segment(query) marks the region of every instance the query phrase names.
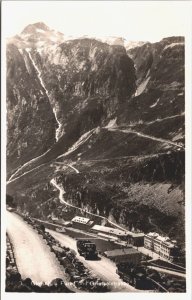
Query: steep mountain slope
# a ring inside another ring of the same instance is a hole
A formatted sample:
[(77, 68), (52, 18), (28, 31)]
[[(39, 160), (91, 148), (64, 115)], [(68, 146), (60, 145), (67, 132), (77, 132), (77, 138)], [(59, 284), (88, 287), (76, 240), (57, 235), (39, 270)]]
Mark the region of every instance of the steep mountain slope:
[[(184, 239), (184, 41), (182, 37), (171, 37), (154, 44), (142, 43), (126, 52), (124, 46), (110, 45), (93, 39), (83, 38), (60, 43), (60, 34), (56, 33), (55, 41), (48, 38), (55, 33), (44, 25), (38, 23), (27, 27), (15, 42), (13, 38), (7, 47), (19, 54), (7, 60), (8, 70), (13, 69), (13, 65), (17, 64), (17, 71), (21, 69), (19, 78), (15, 73), (11, 76), (9, 71), (7, 79), (8, 95), (17, 88), (18, 98), (8, 97), (8, 136), (12, 144), (7, 145), (8, 163), (10, 176), (7, 186), (8, 193), (14, 195), (21, 208), (38, 217), (47, 218), (50, 214), (68, 219), (76, 212), (70, 210), (66, 213), (59, 202), (57, 191), (50, 182), (54, 177), (65, 191), (65, 199), (81, 208), (107, 216), (129, 228), (138, 228), (145, 231), (154, 230), (169, 234), (183, 243)], [(15, 117), (14, 105), (18, 106), (20, 113), (17, 118), (25, 130), (19, 131), (18, 123), (11, 123), (9, 116)], [(40, 102), (32, 106), (35, 88), (43, 98), (44, 113), (40, 108)], [(23, 93), (27, 94), (28, 103), (27, 112), (21, 100)], [(15, 151), (20, 144), (20, 156), (15, 160)], [(29, 137), (33, 147), (24, 146)], [(180, 227), (180, 231), (173, 230)], [(85, 211), (81, 214), (86, 215)]]
[[(84, 39), (72, 41), (58, 45), (40, 48), (33, 48), (19, 49), (22, 54), (20, 63), (30, 65), (35, 73), (35, 79), (39, 85), (39, 89), (45, 94), (50, 106), (55, 116), (57, 122), (56, 139), (59, 142), (51, 148), (46, 155), (41, 158), (42, 163), (49, 161), (65, 151), (84, 133), (93, 128), (106, 123), (119, 107), (120, 103), (124, 101), (132, 95), (135, 91), (135, 74), (132, 60), (128, 57), (124, 48), (120, 46), (111, 46), (94, 40)], [(31, 31), (31, 25), (24, 30), (26, 44), (33, 34), (34, 30)], [(12, 61), (8, 61), (8, 68), (12, 66)], [(35, 167), (40, 163), (38, 159)], [(9, 82), (9, 74), (7, 80)], [(23, 86), (23, 90), (27, 89)], [(8, 47), (13, 47), (12, 44)], [(14, 141), (14, 136), (11, 137)], [(15, 136), (16, 140), (19, 139)]]
[(54, 143), (55, 137), (55, 133), (56, 121), (47, 96), (40, 83), (33, 65), (31, 63), (27, 52), (19, 49), (14, 44), (9, 44), (7, 47), (7, 124), (7, 145), (8, 173), (32, 158), (43, 153)]
[[(38, 69), (40, 70), (42, 79), (46, 87), (58, 115), (58, 119), (61, 123), (61, 132), (57, 134), (61, 137), (70, 118), (82, 111), (93, 111), (100, 114), (104, 113), (108, 114), (119, 106), (118, 100), (126, 97), (130, 97), (135, 91), (135, 77), (133, 63), (126, 54), (125, 49), (119, 46), (110, 46), (94, 40), (85, 39), (71, 41), (61, 44), (53, 50), (51, 49), (41, 54), (34, 50), (31, 55)], [(108, 108), (109, 111), (104, 112)]]

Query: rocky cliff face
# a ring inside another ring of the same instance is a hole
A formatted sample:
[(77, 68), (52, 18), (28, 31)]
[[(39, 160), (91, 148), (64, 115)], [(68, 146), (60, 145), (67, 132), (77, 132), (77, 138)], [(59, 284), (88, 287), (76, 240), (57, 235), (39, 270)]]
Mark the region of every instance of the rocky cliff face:
[[(67, 125), (70, 123), (71, 118), (76, 117), (84, 112), (90, 115), (89, 119), (85, 129), (89, 130), (92, 124), (90, 123), (96, 123), (100, 124), (102, 120), (110, 117), (119, 106), (119, 101), (124, 101), (134, 93), (135, 89), (135, 76), (133, 63), (131, 59), (127, 56), (124, 48), (119, 46), (110, 46), (94, 40), (86, 39), (80, 39), (71, 41), (61, 44), (54, 49), (50, 49), (40, 53), (34, 50), (31, 54), (37, 67), (40, 71), (42, 78), (50, 97), (53, 108), (54, 107), (60, 127), (58, 131), (58, 138), (60, 138), (66, 130)], [(100, 122), (95, 121), (98, 117)]]
[(8, 173), (13, 171), (15, 168), (36, 156), (38, 156), (46, 151), (54, 143), (55, 137), (55, 131), (56, 123), (54, 115), (49, 103), (49, 100), (38, 79), (36, 71), (29, 57), (28, 53), (24, 50), (18, 49), (14, 44), (9, 44), (7, 47), (7, 122), (7, 157)]
[(180, 37), (169, 37), (171, 38), (166, 38), (159, 42), (153, 44), (147, 43), (139, 47), (134, 48), (127, 51), (129, 56), (133, 59), (135, 65), (136, 71), (137, 83), (136, 100), (140, 102), (143, 100), (146, 104), (145, 110), (142, 115), (142, 119), (147, 120), (153, 118), (164, 118), (168, 116), (178, 115), (184, 113), (184, 42), (184, 38)]
[[(52, 31), (40, 23), (28, 26), (22, 33), (18, 42), (18, 37), (9, 41), (7, 62), (8, 70), (7, 79), (8, 103), (10, 103), (8, 118), (8, 124), (10, 124), (11, 115), (16, 113), (12, 109), (11, 105), (19, 100), (12, 99), (11, 95), (15, 86), (20, 90), (17, 91), (21, 107), (25, 107), (25, 101), (32, 103), (25, 98), (36, 97), (34, 90), (39, 94), (38, 99), (46, 98), (40, 104), (46, 102), (43, 108), (46, 112), (41, 118), (44, 127), (38, 126), (35, 120), (33, 121), (29, 112), (29, 116), (31, 122), (49, 137), (50, 143), (41, 139), (41, 134), (38, 136), (40, 143), (39, 147), (44, 147), (44, 150), (49, 148), (51, 143), (53, 144), (50, 131), (56, 129), (51, 120), (52, 118), (58, 124), (55, 137), (57, 141), (63, 136), (71, 134), (73, 142), (87, 131), (99, 125), (105, 124), (119, 107), (119, 103), (129, 98), (135, 91), (135, 73), (132, 60), (128, 57), (124, 48), (120, 46), (111, 46), (94, 40), (84, 39), (74, 40), (66, 43), (58, 44), (58, 39), (52, 46), (52, 39), (49, 45), (47, 45), (47, 36)], [(26, 148), (25, 138), (28, 139), (27, 134), (24, 134), (20, 143), (20, 150), (22, 158)], [(16, 150), (14, 143), (14, 138), (18, 143), (18, 135), (13, 133), (12, 127), (8, 132), (12, 141), (14, 150)], [(23, 127), (28, 128), (28, 122), (25, 111), (21, 113), (23, 120)], [(30, 93), (30, 86), (33, 82), (36, 87), (32, 87), (33, 95), (26, 95), (24, 99), (21, 93)], [(42, 150), (31, 150), (33, 156), (42, 152)], [(13, 152), (8, 145), (8, 161), (11, 163), (9, 156)], [(31, 114), (40, 109), (34, 105)], [(19, 158), (18, 162), (21, 164), (26, 160)], [(31, 141), (33, 144), (35, 137), (31, 135)], [(38, 147), (38, 141), (36, 141), (33, 147)], [(17, 71), (12, 71), (16, 66), (18, 67)], [(39, 120), (39, 115), (35, 113), (36, 116)], [(50, 120), (47, 127), (46, 121)], [(19, 166), (16, 162), (14, 166)]]
[[(51, 179), (55, 178), (65, 191), (66, 200), (87, 210), (105, 215), (131, 229), (132, 227), (144, 230), (158, 230), (171, 235), (183, 241), (184, 236), (184, 41), (182, 37), (167, 38), (155, 44), (145, 43), (126, 51), (123, 46), (111, 45), (92, 39), (85, 38), (67, 41), (62, 34), (53, 31), (43, 24), (39, 23), (27, 27), (21, 35), (10, 40), (7, 49), (7, 65), (8, 141), (7, 150), (9, 171), (12, 175), (7, 186), (8, 192), (15, 195), (22, 208), (37, 216), (44, 217), (54, 214), (62, 218), (69, 218), (73, 212), (61, 209), (56, 191), (50, 183)], [(180, 236), (172, 229), (180, 227)]]

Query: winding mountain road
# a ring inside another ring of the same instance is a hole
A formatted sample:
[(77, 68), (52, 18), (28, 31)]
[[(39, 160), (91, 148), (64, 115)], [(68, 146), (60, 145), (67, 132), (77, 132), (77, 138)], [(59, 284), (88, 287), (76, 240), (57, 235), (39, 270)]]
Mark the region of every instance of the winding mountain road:
[(110, 290), (113, 292), (139, 292), (139, 290), (137, 290), (133, 287), (126, 283), (121, 280), (116, 272), (116, 265), (110, 260), (102, 256), (100, 260), (85, 260), (85, 258), (79, 255), (77, 249), (76, 244), (76, 240), (64, 234), (59, 233), (52, 230), (45, 229), (55, 238), (55, 239), (59, 241), (62, 246), (68, 247), (76, 252), (77, 256), (76, 257), (91, 271), (92, 275), (98, 277), (106, 282), (108, 282)]
[[(115, 124), (110, 125), (112, 126), (107, 126), (102, 128), (112, 132), (117, 131), (125, 133), (134, 134), (141, 137), (148, 139), (154, 140), (159, 142), (171, 145), (180, 149), (185, 149), (184, 145), (176, 143), (166, 139), (154, 137), (154, 136), (143, 134), (143, 133), (127, 129), (121, 129), (117, 128)], [(96, 132), (97, 132), (97, 128), (93, 128), (93, 129), (83, 134), (67, 151), (63, 154), (55, 158), (52, 162), (57, 162), (58, 164), (57, 159), (68, 156), (76, 150), (88, 140), (89, 140), (92, 135)], [(49, 150), (48, 151), (37, 157), (27, 162), (17, 169), (10, 177), (7, 183), (8, 184), (9, 184), (19, 179), (23, 176), (33, 171), (43, 165), (44, 164), (40, 164), (34, 168), (23, 173), (18, 176), (17, 175), (23, 170), (29, 166), (42, 158)], [(149, 122), (148, 124), (152, 124), (154, 122), (159, 122), (164, 120), (182, 116), (185, 114), (183, 113), (180, 115), (176, 115), (164, 118), (164, 119), (157, 120)], [(70, 165), (68, 166), (72, 168), (76, 171), (76, 173), (80, 172), (77, 169)], [(43, 88), (45, 89), (44, 85)]]
[(132, 134), (145, 138), (149, 139), (163, 143), (165, 143), (176, 147), (179, 148), (185, 149), (184, 145), (178, 144), (169, 140), (163, 139), (164, 138), (159, 138), (149, 135), (143, 134), (143, 133), (132, 130), (126, 129), (110, 128), (109, 127), (108, 131), (116, 131), (125, 133)]
[(107, 218), (103, 216), (86, 211), (83, 209), (74, 205), (70, 204), (67, 202), (65, 200), (63, 195), (66, 193), (63, 188), (64, 187), (62, 187), (57, 184), (55, 179), (52, 179), (50, 182), (52, 185), (56, 187), (59, 191), (59, 198), (61, 203), (73, 208), (80, 210), (81, 212), (85, 212), (90, 215), (93, 216), (99, 217), (100, 218), (106, 221), (117, 228), (121, 230), (126, 231), (123, 227), (119, 225), (114, 222), (111, 221)]
[(161, 119), (157, 119), (149, 122), (144, 123), (146, 124), (150, 124), (148, 125), (153, 124), (157, 122), (162, 122), (166, 120), (177, 118), (183, 117), (185, 114), (183, 111), (181, 114), (174, 115), (166, 117)]
[(63, 267), (60, 265), (54, 254), (50, 250), (48, 246), (38, 233), (20, 217), (14, 213), (6, 212), (7, 222), (7, 232), (13, 247), (15, 257), (17, 266), (20, 273), (23, 279), (30, 277), (35, 284), (41, 284), (44, 282), (48, 285), (54, 278), (62, 278), (65, 282), (66, 278)]
[[(30, 169), (24, 172), (22, 173), (24, 174), (18, 174), (27, 168), (30, 167), (31, 164), (33, 164), (39, 160), (41, 160), (50, 150), (50, 149), (46, 151), (46, 152), (39, 156), (34, 158), (29, 161), (25, 163), (16, 170), (10, 177), (7, 182), (7, 185), (21, 178), (26, 175), (43, 166), (46, 163), (41, 163), (37, 166)], [(55, 163), (53, 162), (58, 163), (56, 160), (63, 157), (67, 157), (72, 153), (75, 151), (82, 145), (96, 132), (97, 128), (95, 128), (91, 130), (82, 135), (65, 153), (57, 157), (53, 160), (50, 162)], [(68, 166), (74, 169), (75, 171), (75, 169), (73, 166), (69, 165)]]

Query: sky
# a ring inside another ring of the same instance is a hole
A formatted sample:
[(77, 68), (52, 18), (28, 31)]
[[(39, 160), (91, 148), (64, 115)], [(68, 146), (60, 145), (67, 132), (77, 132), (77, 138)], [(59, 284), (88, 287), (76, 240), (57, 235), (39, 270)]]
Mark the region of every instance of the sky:
[(184, 35), (187, 29), (188, 23), (186, 16), (187, 7), (181, 3), (169, 1), (169, 2), (123, 1), (3, 1), (2, 18), (2, 24), (6, 38), (20, 33), (28, 24), (32, 24), (38, 22), (43, 22), (51, 28), (61, 32), (68, 36), (81, 36), (86, 35), (94, 37), (115, 36), (119, 36), (131, 41), (148, 41), (153, 42), (158, 41), (167, 36), (180, 35)]

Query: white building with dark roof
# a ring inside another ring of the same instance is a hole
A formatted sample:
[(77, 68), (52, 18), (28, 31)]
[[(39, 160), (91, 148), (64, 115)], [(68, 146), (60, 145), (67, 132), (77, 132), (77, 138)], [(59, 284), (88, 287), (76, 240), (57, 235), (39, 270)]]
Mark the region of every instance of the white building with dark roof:
[(144, 247), (151, 250), (158, 254), (160, 255), (158, 256), (168, 259), (173, 259), (173, 257), (177, 255), (178, 249), (177, 244), (176, 246), (176, 241), (171, 241), (169, 237), (165, 236), (162, 236), (157, 233), (153, 232), (150, 232), (144, 236)]
[(95, 221), (93, 221), (88, 218), (83, 217), (79, 216), (75, 216), (71, 221), (72, 222), (72, 226), (75, 228), (80, 229), (89, 229), (92, 225), (93, 227), (94, 222)]

